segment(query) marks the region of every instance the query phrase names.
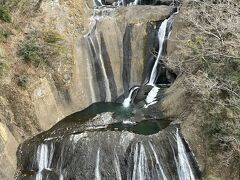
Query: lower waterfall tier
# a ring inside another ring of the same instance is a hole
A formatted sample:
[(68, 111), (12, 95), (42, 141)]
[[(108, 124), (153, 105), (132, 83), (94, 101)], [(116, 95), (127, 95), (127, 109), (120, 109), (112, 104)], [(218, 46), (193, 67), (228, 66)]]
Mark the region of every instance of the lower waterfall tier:
[(201, 179), (196, 163), (187, 145), (183, 139), (180, 133), (177, 125), (169, 125), (171, 121), (151, 117), (134, 108), (124, 108), (121, 104), (111, 103), (97, 103), (84, 110), (76, 113), (68, 117), (61, 121), (51, 129), (23, 143), (18, 150), (18, 168), (16, 176), (17, 180), (30, 179), (42, 180), (85, 179), (115, 179), (120, 180), (124, 179), (135, 180), (140, 180), (175, 179), (184, 180)]

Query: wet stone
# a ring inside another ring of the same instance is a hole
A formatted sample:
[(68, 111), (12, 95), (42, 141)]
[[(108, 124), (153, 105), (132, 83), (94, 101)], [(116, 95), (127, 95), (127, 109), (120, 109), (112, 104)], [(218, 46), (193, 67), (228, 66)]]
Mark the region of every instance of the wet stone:
[[(97, 103), (82, 111), (74, 114), (66, 118), (51, 129), (23, 143), (18, 150), (18, 164), (17, 179), (38, 179), (50, 180), (57, 179), (121, 179), (150, 179), (154, 180), (167, 178), (168, 179), (180, 179), (182, 173), (178, 166), (180, 162), (185, 169), (183, 173), (192, 176), (196, 179), (200, 179), (197, 166), (193, 157), (186, 144), (182, 138), (177, 125), (169, 125), (170, 121), (157, 119), (147, 120), (144, 114), (137, 114), (137, 109), (126, 109), (115, 103)], [(137, 119), (143, 119), (139, 121), (134, 121)], [(53, 132), (59, 132), (54, 134)]]

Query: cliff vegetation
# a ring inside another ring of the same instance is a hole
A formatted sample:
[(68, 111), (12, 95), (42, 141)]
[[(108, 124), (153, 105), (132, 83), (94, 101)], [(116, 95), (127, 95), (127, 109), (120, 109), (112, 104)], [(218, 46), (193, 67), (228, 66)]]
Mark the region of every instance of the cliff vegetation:
[(182, 27), (173, 40), (177, 43), (177, 55), (170, 57), (175, 59), (167, 59), (169, 67), (185, 77), (185, 87), (191, 100), (188, 102), (194, 104), (194, 108), (192, 108), (192, 113), (196, 114), (197, 124), (201, 127), (201, 131), (196, 131), (195, 138), (201, 137), (203, 142), (202, 146), (189, 137), (190, 141), (196, 148), (197, 156), (209, 156), (204, 161), (205, 166), (203, 169), (205, 176), (211, 179), (240, 179), (240, 53), (239, 49), (240, 39), (240, 10), (239, 12), (240, 2), (237, 0), (215, 0), (211, 1), (207, 0), (200, 1), (183, 1), (183, 7), (179, 15)]

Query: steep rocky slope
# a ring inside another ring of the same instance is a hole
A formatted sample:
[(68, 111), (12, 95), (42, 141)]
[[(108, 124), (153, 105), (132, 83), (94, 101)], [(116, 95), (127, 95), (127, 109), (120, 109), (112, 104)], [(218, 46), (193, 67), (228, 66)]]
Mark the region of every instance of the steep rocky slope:
[[(44, 0), (34, 1), (30, 0), (20, 1), (13, 0), (7, 1), (2, 0), (0, 13), (9, 14), (0, 20), (0, 156), (0, 179), (12, 179), (16, 166), (16, 152), (18, 144), (38, 133), (49, 128), (64, 117), (76, 111), (83, 109), (93, 102), (100, 101), (113, 101), (119, 96), (127, 92), (129, 88), (143, 82), (148, 66), (146, 62), (152, 54), (152, 48), (149, 42), (153, 42), (151, 31), (157, 23), (169, 15), (171, 8), (166, 6), (156, 7), (120, 7), (114, 13), (106, 12), (109, 19), (108, 22), (97, 22), (96, 27), (99, 33), (95, 34), (96, 40), (102, 49), (108, 62), (104, 62), (100, 68), (95, 65), (85, 36), (93, 26), (90, 19), (93, 13), (93, 5), (92, 1), (76, 0), (59, 0), (50, 1)], [(167, 92), (164, 100), (160, 107), (166, 117), (181, 122), (183, 132), (197, 158), (205, 177), (211, 179), (239, 179), (240, 174), (239, 169), (239, 55), (238, 46), (233, 44), (239, 44), (239, 10), (239, 1), (235, 1), (222, 3), (216, 2), (206, 4), (199, 2), (184, 0), (170, 36), (167, 50), (169, 58), (164, 61), (169, 68), (179, 76)], [(99, 86), (99, 76), (102, 84), (106, 84), (103, 72), (113, 79), (108, 82), (108, 86)], [(222, 12), (233, 14), (231, 18), (217, 13)], [(219, 21), (229, 19), (225, 22), (228, 27), (220, 25)], [(209, 18), (211, 22), (211, 28), (207, 29), (201, 27), (207, 27)], [(125, 77), (123, 73), (127, 68), (129, 76)], [(223, 76), (223, 66), (229, 76)], [(211, 56), (206, 55), (211, 46)], [(130, 68), (127, 63), (130, 58), (132, 63)], [(216, 17), (212, 20), (211, 15), (215, 13)], [(204, 19), (199, 18), (199, 14), (204, 15)], [(231, 58), (220, 62), (224, 57)], [(221, 30), (215, 27), (221, 26)], [(213, 52), (213, 48), (219, 50)], [(227, 25), (232, 21), (231, 26)], [(227, 48), (230, 51), (224, 52)], [(195, 21), (200, 27), (196, 26)], [(224, 54), (219, 56), (215, 54)]]
[[(112, 13), (106, 11), (109, 21), (100, 21), (96, 24), (97, 32), (95, 35), (97, 43), (103, 49), (98, 49), (105, 57), (100, 57), (99, 61), (103, 59), (102, 63), (94, 62), (93, 56), (99, 56), (99, 52), (92, 52), (87, 40), (86, 35), (91, 29), (93, 24), (90, 19), (93, 13), (93, 3), (89, 1), (27, 1), (11, 1), (3, 2), (2, 8), (8, 13), (11, 18), (9, 21), (1, 20), (1, 30), (10, 32), (8, 36), (1, 43), (1, 60), (4, 66), (4, 73), (1, 79), (1, 85), (0, 89), (1, 95), (0, 103), (1, 107), (1, 123), (1, 156), (1, 178), (5, 179), (9, 179), (13, 176), (16, 165), (15, 153), (19, 143), (35, 134), (47, 129), (66, 116), (74, 112), (82, 109), (94, 102), (103, 101), (114, 101), (119, 96), (128, 92), (129, 88), (144, 81), (146, 70), (149, 64), (147, 60), (152, 54), (152, 46), (149, 46), (153, 40), (151, 30), (158, 24), (156, 23), (168, 17), (173, 8), (166, 6), (159, 6), (120, 8)], [(130, 58), (132, 67), (128, 66)], [(133, 50), (135, 53), (132, 57)]]
[(239, 71), (240, 63), (238, 46), (240, 38), (239, 19), (239, 1), (182, 1), (183, 3), (179, 14), (175, 22), (171, 36), (168, 45), (168, 57), (165, 61), (168, 67), (178, 74), (178, 79), (169, 89), (165, 100), (162, 105), (166, 115), (174, 117), (181, 122), (182, 130), (186, 139), (188, 140), (198, 160), (204, 176), (208, 179), (240, 179), (240, 153), (239, 149), (240, 145), (239, 132), (240, 127), (239, 100), (240, 89), (239, 78), (240, 76)]

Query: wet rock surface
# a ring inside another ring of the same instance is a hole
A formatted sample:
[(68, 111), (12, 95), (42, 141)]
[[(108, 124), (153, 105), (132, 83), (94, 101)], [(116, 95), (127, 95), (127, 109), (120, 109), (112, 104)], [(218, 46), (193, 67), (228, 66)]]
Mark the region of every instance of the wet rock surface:
[[(95, 102), (104, 101), (115, 101), (119, 95), (127, 94), (130, 87), (141, 83), (146, 76), (145, 68), (149, 62), (149, 57), (152, 56), (152, 44), (155, 40), (159, 23), (161, 21), (170, 15), (172, 11), (172, 7), (163, 6), (161, 7), (148, 6), (134, 7), (116, 7), (111, 6), (112, 10), (107, 9), (102, 12), (98, 6), (98, 13), (94, 8), (93, 1), (80, 0), (80, 4), (73, 1), (67, 3), (59, 1), (44, 1), (39, 4), (39, 11), (36, 11), (33, 17), (26, 19), (20, 16), (14, 15), (14, 20), (19, 20), (18, 23), (23, 25), (23, 36), (29, 34), (33, 29), (46, 31), (54, 29), (66, 38), (73, 58), (70, 66), (71, 72), (65, 67), (64, 63), (60, 63), (56, 68), (60, 73), (73, 75), (72, 76), (67, 87), (60, 84), (56, 85), (54, 81), (53, 76), (50, 72), (42, 72), (41, 67), (38, 70), (30, 68), (28, 76), (31, 80), (29, 86), (26, 90), (15, 86), (13, 81), (8, 85), (4, 85), (0, 87), (0, 120), (0, 142), (1, 146), (0, 159), (0, 179), (12, 179), (16, 166), (16, 159), (15, 154), (18, 145), (28, 138), (38, 133), (48, 129), (65, 117), (72, 113), (83, 109)], [(93, 45), (86, 37), (93, 24), (88, 25), (93, 14), (98, 15), (95, 31), (92, 35)], [(16, 69), (20, 68), (25, 73), (26, 64), (22, 65), (17, 57)], [(15, 52), (17, 47), (7, 44), (9, 51)], [(25, 11), (32, 15), (34, 7)], [(16, 4), (17, 13), (23, 10), (17, 6), (22, 3)], [(2, 97), (4, 102), (8, 102), (7, 105), (2, 106)], [(14, 39), (13, 43), (19, 42), (19, 38)], [(65, 76), (60, 75), (59, 78), (64, 80)], [(27, 9), (29, 4), (25, 3)], [(99, 16), (103, 16), (102, 20)]]
[[(182, 138), (177, 125), (173, 125), (167, 126), (171, 123), (163, 120), (155, 119), (154, 127), (159, 123), (159, 127), (157, 130), (150, 126), (149, 130), (146, 123), (141, 127), (137, 127), (139, 133), (133, 133), (129, 127), (139, 125), (134, 120), (135, 111), (120, 109), (119, 104), (106, 104), (102, 103), (94, 105), (83, 111), (76, 113), (60, 122), (48, 131), (37, 136), (23, 143), (18, 150), (18, 169), (16, 175), (16, 179), (20, 180), (27, 179), (44, 179), (48, 180), (59, 179), (96, 179), (100, 178), (105, 179), (139, 179), (143, 178), (155, 180), (158, 179), (179, 179), (183, 176), (191, 176), (197, 179), (201, 178), (194, 160), (186, 144)], [(182, 172), (180, 166), (190, 166)], [(146, 131), (152, 131), (147, 135), (143, 135)], [(98, 112), (102, 111), (107, 111), (108, 108), (110, 112)], [(144, 115), (141, 120), (145, 120)], [(103, 109), (99, 110), (101, 105)]]
[[(76, 49), (76, 67), (75, 78), (76, 86), (64, 92), (62, 98), (71, 110), (75, 109), (80, 102), (84, 100), (84, 105), (88, 105), (94, 102), (98, 102), (83, 110), (68, 116), (48, 130), (26, 141), (19, 146), (17, 154), (18, 160), (16, 179), (20, 180), (25, 179), (47, 180), (82, 179), (116, 179), (120, 180), (125, 179), (134, 180), (147, 179), (151, 180), (162, 179), (201, 179), (196, 162), (181, 134), (178, 125), (171, 124), (170, 119), (165, 119), (158, 108), (166, 88), (172, 84), (176, 77), (167, 70), (161, 59), (166, 53), (166, 40), (171, 30), (172, 16), (176, 9), (169, 1), (122, 1), (119, 5), (112, 1), (95, 1), (94, 11), (89, 21), (89, 30), (85, 35), (80, 37)], [(117, 100), (124, 104), (114, 103), (103, 103)], [(131, 6), (134, 5), (150, 5), (162, 5), (160, 6)], [(42, 93), (35, 93), (41, 96)], [(122, 5), (128, 7), (118, 7)], [(118, 98), (120, 94), (123, 98)], [(136, 85), (138, 88), (133, 89)]]

